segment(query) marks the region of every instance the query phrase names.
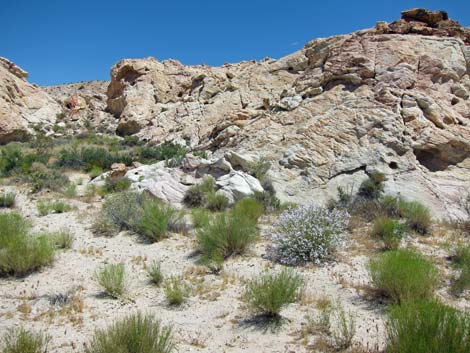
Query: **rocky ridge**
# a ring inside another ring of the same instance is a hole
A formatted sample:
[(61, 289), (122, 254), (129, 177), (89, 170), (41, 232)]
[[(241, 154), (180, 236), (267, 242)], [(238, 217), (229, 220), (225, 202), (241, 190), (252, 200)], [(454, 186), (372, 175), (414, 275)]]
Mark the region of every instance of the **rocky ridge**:
[(378, 22), (375, 27), (350, 34), (312, 40), (301, 50), (278, 60), (267, 58), (259, 62), (249, 61), (217, 67), (184, 65), (175, 60), (159, 61), (153, 58), (121, 60), (111, 68), (111, 80), (104, 95), (104, 83), (86, 93), (69, 85), (65, 96), (46, 88), (61, 104), (66, 116), (76, 121), (88, 120), (93, 124), (122, 135), (134, 134), (143, 139), (159, 142), (170, 141), (181, 143), (193, 150), (210, 150), (216, 160), (222, 160), (229, 164), (231, 169), (246, 170), (243, 160), (263, 157), (271, 162), (270, 176), (279, 195), (285, 200), (300, 202), (313, 199), (322, 202), (335, 194), (337, 185), (358, 185), (370, 172), (378, 170), (387, 174), (387, 191), (423, 201), (439, 216), (460, 217), (459, 200), (462, 190), (470, 185), (470, 29), (461, 26), (444, 12), (413, 9), (402, 13), (402, 18), (392, 23)]

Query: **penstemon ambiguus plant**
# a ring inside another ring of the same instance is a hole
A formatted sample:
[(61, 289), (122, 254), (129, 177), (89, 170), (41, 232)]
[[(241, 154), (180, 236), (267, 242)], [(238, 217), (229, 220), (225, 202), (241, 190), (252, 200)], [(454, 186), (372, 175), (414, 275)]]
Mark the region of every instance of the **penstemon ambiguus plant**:
[(300, 265), (310, 262), (318, 264), (332, 254), (342, 242), (344, 237), (344, 233), (349, 221), (350, 216), (346, 210), (334, 209), (330, 210), (324, 207), (311, 204), (286, 210), (281, 215), (275, 224), (275, 232), (272, 238), (273, 244), (272, 252), (275, 259), (281, 263), (288, 265)]

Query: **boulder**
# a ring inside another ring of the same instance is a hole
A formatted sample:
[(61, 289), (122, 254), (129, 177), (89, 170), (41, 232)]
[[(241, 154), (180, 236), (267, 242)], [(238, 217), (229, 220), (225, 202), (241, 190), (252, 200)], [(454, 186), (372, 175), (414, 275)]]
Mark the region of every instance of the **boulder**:
[(258, 180), (254, 177), (246, 173), (239, 171), (232, 171), (228, 174), (224, 175), (220, 177), (216, 180), (216, 185), (220, 188), (218, 191), (228, 196), (228, 197), (231, 202), (235, 202), (245, 197), (253, 195), (256, 192), (262, 192), (263, 188)]

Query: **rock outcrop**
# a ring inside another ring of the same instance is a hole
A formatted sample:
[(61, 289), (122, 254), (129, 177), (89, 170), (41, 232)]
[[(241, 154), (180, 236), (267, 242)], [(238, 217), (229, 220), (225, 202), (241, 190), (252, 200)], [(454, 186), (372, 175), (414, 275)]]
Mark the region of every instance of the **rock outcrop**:
[(24, 140), (32, 131), (31, 127), (36, 124), (43, 126), (51, 125), (55, 122), (57, 114), (61, 112), (61, 107), (40, 88), (27, 82), (28, 73), (23, 70), (5, 58), (0, 57), (0, 144), (4, 144), (11, 141)]

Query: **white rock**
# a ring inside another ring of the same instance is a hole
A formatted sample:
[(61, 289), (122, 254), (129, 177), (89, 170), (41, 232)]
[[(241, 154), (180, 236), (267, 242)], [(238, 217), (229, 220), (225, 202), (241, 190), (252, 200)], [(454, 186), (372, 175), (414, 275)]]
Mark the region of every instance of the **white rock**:
[(254, 177), (246, 173), (238, 171), (232, 171), (228, 174), (224, 175), (220, 177), (216, 180), (216, 185), (220, 187), (219, 191), (225, 194), (230, 200), (232, 202), (236, 201), (244, 197), (250, 196), (257, 192), (262, 192), (263, 188), (258, 180)]

